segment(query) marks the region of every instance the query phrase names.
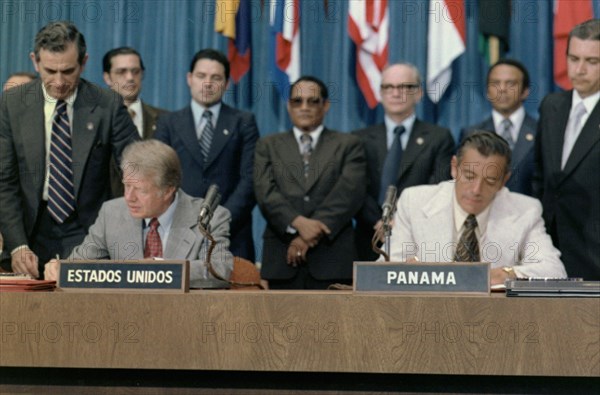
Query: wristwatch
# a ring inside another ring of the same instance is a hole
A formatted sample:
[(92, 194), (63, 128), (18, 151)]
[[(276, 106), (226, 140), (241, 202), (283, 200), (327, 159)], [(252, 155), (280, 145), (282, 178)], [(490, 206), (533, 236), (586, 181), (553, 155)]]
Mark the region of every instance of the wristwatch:
[(516, 273), (513, 268), (514, 267), (506, 266), (502, 268), (503, 271), (507, 273), (509, 278), (517, 278)]

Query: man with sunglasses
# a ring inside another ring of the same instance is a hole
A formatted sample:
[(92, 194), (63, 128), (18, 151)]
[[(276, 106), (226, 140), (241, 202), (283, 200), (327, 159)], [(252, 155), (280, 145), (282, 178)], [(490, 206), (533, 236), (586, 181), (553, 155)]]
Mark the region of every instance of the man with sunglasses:
[(417, 119), (415, 109), (423, 95), (420, 73), (414, 65), (407, 63), (398, 63), (386, 67), (383, 72), (380, 90), (382, 104), (385, 112), (384, 123), (368, 127), (354, 132), (363, 142), (366, 150), (368, 179), (367, 194), (363, 205), (356, 217), (356, 243), (360, 261), (374, 261), (379, 256), (372, 250), (371, 241), (376, 230), (381, 227), (381, 208), (388, 186), (393, 185), (397, 187), (399, 196), (401, 191), (407, 187), (425, 184), (434, 184), (450, 178), (450, 160), (453, 154), (455, 143), (449, 130)]
[(352, 264), (356, 257), (353, 235), (352, 220), (365, 198), (366, 170), (364, 151), (360, 140), (351, 134), (335, 132), (323, 126), (323, 120), (330, 106), (327, 88), (323, 82), (314, 77), (304, 76), (292, 85), (287, 107), (293, 126), (292, 130), (264, 137), (256, 144), (254, 186), (258, 204), (267, 222), (263, 237), (264, 241), (261, 274), (272, 289), (325, 289), (332, 283), (350, 283), (352, 276)]

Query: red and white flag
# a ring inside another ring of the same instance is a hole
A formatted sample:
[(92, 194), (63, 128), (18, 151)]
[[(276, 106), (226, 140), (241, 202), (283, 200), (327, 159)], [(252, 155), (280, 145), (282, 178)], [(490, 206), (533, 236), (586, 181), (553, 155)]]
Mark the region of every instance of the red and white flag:
[(573, 27), (581, 23), (593, 18), (592, 0), (554, 0), (554, 7), (554, 77), (555, 83), (564, 89), (571, 89), (572, 85), (567, 74), (567, 66), (566, 55), (568, 40), (568, 36)]
[(464, 0), (430, 0), (429, 7), (428, 46), (427, 75), (427, 91), (431, 100), (436, 104), (440, 100), (452, 80), (452, 62), (465, 51), (466, 35), (465, 11)]
[(370, 109), (376, 107), (380, 99), (381, 73), (388, 60), (389, 13), (387, 0), (354, 0), (349, 2), (349, 8), (348, 29), (349, 35), (356, 46), (356, 76), (359, 87)]

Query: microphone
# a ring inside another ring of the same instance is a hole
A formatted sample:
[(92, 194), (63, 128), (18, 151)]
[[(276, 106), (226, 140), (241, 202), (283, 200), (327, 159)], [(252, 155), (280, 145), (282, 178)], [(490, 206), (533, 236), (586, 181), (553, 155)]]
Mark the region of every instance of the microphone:
[(397, 188), (393, 185), (389, 185), (387, 189), (384, 202), (382, 205), (382, 212), (383, 210), (382, 218), (383, 223), (389, 223), (393, 214), (395, 210), (396, 197), (397, 193)]
[(219, 187), (215, 184), (211, 184), (208, 189), (204, 199), (200, 207), (198, 219), (198, 224), (206, 228), (211, 218), (214, 211), (219, 203), (221, 195), (218, 193)]

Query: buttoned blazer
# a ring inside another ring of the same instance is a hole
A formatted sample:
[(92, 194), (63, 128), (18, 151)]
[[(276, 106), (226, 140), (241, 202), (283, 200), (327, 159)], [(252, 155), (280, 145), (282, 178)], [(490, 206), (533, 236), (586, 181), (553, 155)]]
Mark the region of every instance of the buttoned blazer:
[[(533, 117), (526, 115), (519, 131), (518, 138), (512, 151), (511, 166), (511, 176), (506, 185), (509, 190), (531, 196), (532, 194), (532, 180), (534, 168), (534, 143), (537, 130), (537, 122)], [(499, 133), (495, 129), (493, 118), (490, 117), (481, 123), (469, 127), (461, 131), (460, 141), (467, 137), (478, 130), (484, 130)]]
[[(74, 249), (68, 259), (90, 259), (137, 260), (144, 259), (143, 220), (131, 217), (124, 198), (118, 198), (106, 202), (102, 207), (95, 223), (90, 227), (89, 232), (82, 243)], [(177, 204), (163, 255), (165, 259), (190, 260), (190, 280), (206, 278), (206, 257), (209, 241), (202, 235), (197, 225), (197, 218), (203, 199), (192, 197), (179, 190)], [(210, 222), (211, 234), (216, 242), (216, 246), (211, 257), (211, 263), (218, 274), (228, 279), (233, 267), (233, 259), (229, 249), (229, 234), (230, 212), (219, 205)]]
[(254, 162), (254, 152), (258, 136), (258, 128), (253, 114), (235, 109), (223, 103), (216, 124), (208, 158), (205, 162), (197, 137), (192, 111), (190, 106), (178, 111), (163, 115), (159, 119), (154, 137), (172, 146), (180, 158), (183, 174), (181, 187), (187, 193), (196, 197), (203, 197), (211, 184), (217, 184), (222, 197), (221, 204), (230, 211), (232, 216), (231, 229), (231, 250), (233, 254), (254, 261), (254, 248), (252, 236), (252, 210), (256, 203), (253, 190), (252, 173)]
[[(521, 275), (529, 277), (552, 277), (561, 278), (566, 276), (559, 252), (553, 245), (550, 237), (545, 230), (540, 201), (536, 199), (510, 191), (504, 187), (496, 195), (490, 206), (487, 228), (479, 242), (482, 261), (491, 263), (492, 268), (511, 266), (517, 267)], [(402, 262), (415, 255), (421, 262), (453, 262), (456, 246), (456, 237), (453, 202), (454, 196), (454, 181), (448, 181), (435, 185), (419, 186), (405, 189), (398, 202), (391, 239), (391, 261)]]
[[(28, 243), (38, 217), (46, 170), (44, 99), (40, 79), (14, 89), (2, 96), (0, 116), (0, 155), (2, 166), (0, 173), (0, 230), (5, 237), (7, 250)], [(114, 92), (99, 87), (81, 79), (78, 86), (77, 96), (73, 106), (74, 115), (71, 121), (74, 183), (77, 219), (86, 230), (94, 221), (102, 204), (110, 195), (110, 161), (113, 156), (118, 163), (124, 148), (131, 142), (140, 139), (137, 131), (124, 105), (121, 96)]]
[(562, 258), (569, 276), (580, 277), (590, 280), (600, 280), (600, 119), (600, 101), (595, 107), (587, 119), (566, 163), (565, 168), (561, 170), (561, 162), (565, 131), (569, 116), (572, 99), (572, 90), (548, 95), (544, 99), (540, 107), (540, 117), (535, 147), (536, 163), (534, 178), (534, 195), (542, 201), (546, 225), (555, 243), (562, 253)]
[(256, 150), (254, 179), (257, 202), (267, 222), (263, 237), (264, 241), (261, 274), (264, 279), (288, 279), (293, 277), (298, 269), (286, 264), (287, 249), (292, 239), (298, 235), (288, 233), (288, 226), (299, 215), (322, 221), (331, 230), (331, 234), (323, 238), (315, 248), (309, 249), (307, 256), (308, 269), (312, 276), (320, 280), (335, 279), (350, 279), (352, 275), (352, 263), (356, 258), (352, 225), (352, 219), (362, 204), (366, 189), (366, 170), (364, 150), (360, 140), (351, 134), (335, 132), (325, 127), (310, 157), (308, 177), (304, 178), (303, 163), (298, 144), (292, 131), (269, 135), (259, 140)]

